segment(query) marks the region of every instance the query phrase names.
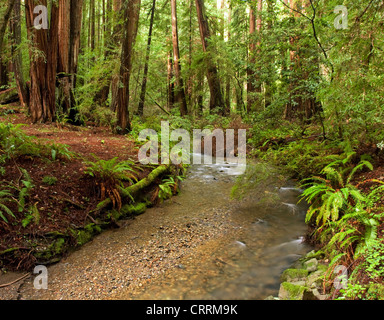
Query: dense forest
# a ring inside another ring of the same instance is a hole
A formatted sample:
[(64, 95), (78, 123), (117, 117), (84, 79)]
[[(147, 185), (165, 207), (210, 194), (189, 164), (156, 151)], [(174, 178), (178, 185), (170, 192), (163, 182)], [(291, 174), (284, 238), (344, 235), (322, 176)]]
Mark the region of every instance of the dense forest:
[[(120, 218), (136, 215), (178, 193), (187, 168), (182, 165), (141, 165), (137, 160), (137, 149), (144, 144), (138, 140), (141, 130), (150, 129), (161, 132), (161, 121), (168, 121), (172, 129), (223, 129), (247, 129), (247, 153), (251, 163), (232, 189), (233, 198), (242, 199), (280, 175), (295, 181), (303, 188), (302, 199), (310, 205), (305, 218), (308, 227), (307, 242), (316, 247), (318, 259), (328, 264), (323, 286), (330, 299), (380, 299), (384, 298), (383, 223), (384, 76), (384, 2), (380, 0), (204, 0), (0, 0), (0, 175), (0, 267), (26, 271), (40, 262), (56, 263), (68, 248), (82, 245), (106, 228), (118, 227)], [(348, 269), (349, 281), (341, 290), (334, 287), (335, 267), (341, 265)]]

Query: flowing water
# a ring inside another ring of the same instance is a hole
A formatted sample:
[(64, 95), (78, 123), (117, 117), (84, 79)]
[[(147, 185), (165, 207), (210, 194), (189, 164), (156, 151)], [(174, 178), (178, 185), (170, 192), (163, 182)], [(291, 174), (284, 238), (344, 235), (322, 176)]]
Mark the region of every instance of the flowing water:
[[(193, 255), (182, 260), (182, 267), (173, 270), (161, 280), (152, 283), (139, 293), (129, 298), (137, 299), (264, 299), (270, 295), (278, 296), (281, 272), (312, 249), (302, 242), (307, 228), (304, 222), (307, 207), (305, 203), (297, 204), (301, 190), (290, 186), (275, 189), (278, 200), (272, 205), (266, 206), (259, 202), (260, 196), (251, 197), (245, 201), (230, 201), (229, 195), (237, 176), (243, 172), (236, 164), (227, 163), (223, 165), (219, 164), (191, 166), (186, 180), (183, 184), (181, 194), (176, 198), (178, 203), (168, 202), (163, 208), (168, 218), (174, 222), (185, 221), (186, 217), (195, 221), (207, 221), (221, 219), (220, 224), (211, 223), (213, 229), (224, 227), (226, 231), (224, 236), (208, 240), (198, 248)], [(119, 298), (128, 298), (123, 293)], [(217, 216), (209, 216), (215, 211)]]
[[(251, 191), (247, 200), (231, 200), (230, 194), (236, 179), (244, 170), (234, 164), (216, 164), (192, 165), (182, 186), (180, 194), (158, 206), (147, 210), (144, 214), (126, 222), (119, 229), (106, 231), (49, 269), (49, 290), (34, 291), (31, 278), (18, 290), (18, 297), (24, 299), (143, 299), (152, 300), (179, 299), (210, 300), (264, 299), (270, 295), (277, 296), (280, 284), (280, 273), (312, 248), (302, 242), (307, 229), (304, 220), (307, 207), (304, 203), (297, 204), (300, 191), (292, 186), (277, 188), (271, 193), (262, 187)], [(261, 195), (276, 199), (272, 204), (260, 203)]]

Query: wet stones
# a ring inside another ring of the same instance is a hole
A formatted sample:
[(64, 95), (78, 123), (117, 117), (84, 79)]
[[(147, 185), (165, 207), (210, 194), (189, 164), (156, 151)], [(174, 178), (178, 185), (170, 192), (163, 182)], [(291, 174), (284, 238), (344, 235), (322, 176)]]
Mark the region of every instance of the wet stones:
[(327, 266), (320, 263), (313, 250), (303, 258), (298, 261), (293, 267), (284, 271), (281, 277), (281, 283), (278, 297), (268, 297), (267, 300), (327, 300), (330, 296), (322, 293), (323, 289), (322, 289), (324, 278), (327, 268)]

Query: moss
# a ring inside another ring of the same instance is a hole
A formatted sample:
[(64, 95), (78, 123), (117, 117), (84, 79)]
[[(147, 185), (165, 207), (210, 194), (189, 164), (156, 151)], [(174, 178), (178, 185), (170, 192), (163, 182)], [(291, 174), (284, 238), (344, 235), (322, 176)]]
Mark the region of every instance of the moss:
[(305, 279), (308, 275), (308, 270), (302, 269), (286, 269), (283, 273), (281, 277), (281, 282), (290, 282), (294, 281), (301, 280)]
[(47, 248), (40, 251), (35, 251), (34, 256), (38, 259), (44, 261), (44, 262), (49, 261), (51, 262), (58, 261), (60, 256), (63, 254), (66, 248), (66, 240), (62, 237), (58, 237), (60, 238), (55, 239)]
[(135, 205), (129, 204), (131, 205), (126, 205), (122, 207), (121, 211), (124, 216), (134, 215), (138, 215), (142, 214), (146, 211), (147, 207), (148, 206), (144, 203), (139, 203)]
[(102, 230), (100, 226), (96, 225), (92, 223), (85, 226), (84, 229), (76, 231), (72, 231), (74, 234), (76, 239), (77, 245), (81, 246), (90, 241), (95, 235), (99, 234)]
[(282, 300), (303, 300), (303, 297), (306, 290), (306, 287), (287, 282), (282, 282), (279, 294), (279, 298)]

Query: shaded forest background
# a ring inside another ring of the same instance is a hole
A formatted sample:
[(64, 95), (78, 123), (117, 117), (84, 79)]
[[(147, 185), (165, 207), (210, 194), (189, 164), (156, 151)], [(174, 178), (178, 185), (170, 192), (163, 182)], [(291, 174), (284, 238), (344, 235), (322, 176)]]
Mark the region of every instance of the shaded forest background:
[[(78, 124), (89, 122), (109, 126), (116, 132), (126, 133), (132, 131), (133, 115), (148, 116), (158, 114), (191, 117), (226, 115), (239, 115), (246, 121), (264, 126), (271, 121), (275, 124), (285, 120), (295, 121), (304, 132), (308, 123), (318, 123), (324, 136), (365, 140), (381, 140), (384, 135), (381, 131), (383, 96), (383, 1), (343, 1), (348, 14), (343, 16), (341, 11), (334, 11), (339, 1), (290, 0), (221, 1), (186, 0), (173, 1), (139, 0), (125, 1), (119, 0), (41, 1), (1, 0), (0, 46), (1, 50), (0, 86), (3, 90), (17, 88), (18, 98), (30, 115), (33, 122), (68, 121)], [(33, 10), (38, 4), (48, 8), (48, 29), (34, 29), (34, 20), (43, 12)], [(342, 21), (347, 21), (347, 28), (341, 28)]]

